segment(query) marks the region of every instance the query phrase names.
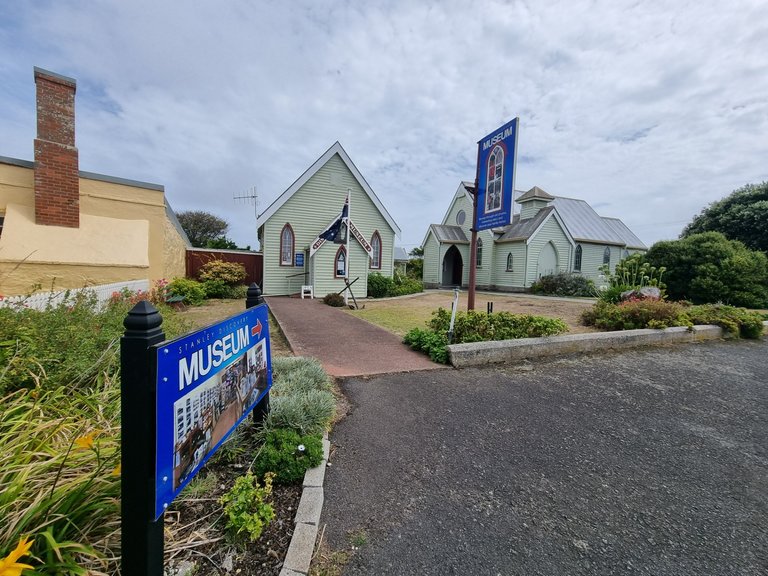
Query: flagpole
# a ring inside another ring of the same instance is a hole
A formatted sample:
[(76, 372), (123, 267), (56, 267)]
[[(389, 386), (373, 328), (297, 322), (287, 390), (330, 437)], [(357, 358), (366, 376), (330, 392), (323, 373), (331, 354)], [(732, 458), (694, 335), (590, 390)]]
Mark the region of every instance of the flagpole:
[[(351, 255), (349, 249), (349, 240), (350, 232), (349, 223), (351, 219), (351, 189), (348, 187), (347, 202), (347, 211), (346, 232), (346, 244), (345, 248), (346, 254), (346, 264), (345, 271), (346, 285), (349, 286), (349, 269), (351, 261)], [(348, 298), (349, 290), (345, 290), (345, 304), (348, 304)]]

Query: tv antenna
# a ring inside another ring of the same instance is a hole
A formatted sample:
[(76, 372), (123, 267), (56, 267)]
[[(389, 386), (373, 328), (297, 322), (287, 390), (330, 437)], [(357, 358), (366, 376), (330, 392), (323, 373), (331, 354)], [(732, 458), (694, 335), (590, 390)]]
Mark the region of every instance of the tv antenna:
[(259, 199), (256, 186), (255, 185), (246, 190), (242, 195), (233, 195), (233, 200), (237, 203), (241, 203), (252, 204), (254, 207), (254, 216), (258, 218)]

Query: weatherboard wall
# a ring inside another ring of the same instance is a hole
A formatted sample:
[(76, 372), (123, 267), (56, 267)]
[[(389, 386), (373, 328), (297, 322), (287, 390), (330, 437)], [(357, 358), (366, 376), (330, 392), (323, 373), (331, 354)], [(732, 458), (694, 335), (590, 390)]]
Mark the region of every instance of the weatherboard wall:
[[(525, 242), (510, 242), (498, 243), (495, 248), (495, 254), (493, 270), (494, 287), (503, 290), (514, 290), (524, 287), (526, 266), (526, 249)], [(507, 270), (507, 256), (512, 253), (513, 263), (512, 270)]]
[(264, 293), (268, 295), (284, 295), (297, 293), (306, 282), (302, 274), (308, 271), (308, 265), (313, 267), (313, 282), (315, 296), (321, 297), (329, 293), (341, 291), (344, 287), (343, 278), (334, 278), (334, 264), (337, 251), (341, 245), (326, 242), (311, 259), (305, 259), (303, 267), (295, 266), (295, 257), (291, 266), (280, 266), (280, 237), (285, 223), (290, 223), (294, 233), (295, 247), (294, 252), (303, 253), (315, 239), (342, 211), (348, 188), (351, 192), (350, 207), (350, 218), (369, 243), (375, 230), (380, 234), (382, 247), (381, 269), (370, 270), (370, 260), (356, 239), (350, 238), (350, 281), (359, 278), (353, 287), (355, 296), (367, 297), (367, 274), (377, 271), (386, 276), (392, 276), (394, 263), (394, 232), (339, 156), (335, 154), (264, 223), (263, 240), (264, 268)]
[(528, 257), (525, 282), (524, 287), (529, 287), (538, 277), (538, 266), (540, 254), (546, 245), (551, 242), (555, 249), (557, 257), (555, 272), (562, 272), (570, 269), (571, 256), (571, 244), (566, 234), (557, 219), (550, 216), (533, 237), (528, 241)]

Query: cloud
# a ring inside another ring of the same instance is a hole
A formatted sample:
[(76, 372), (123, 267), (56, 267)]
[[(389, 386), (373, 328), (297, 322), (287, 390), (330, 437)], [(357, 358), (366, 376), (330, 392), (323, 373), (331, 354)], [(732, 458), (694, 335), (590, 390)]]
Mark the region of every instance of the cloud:
[(477, 140), (514, 116), (521, 116), (517, 188), (538, 185), (553, 194), (581, 198), (600, 207), (600, 214), (622, 218), (647, 243), (674, 236), (701, 208), (743, 184), (768, 179), (768, 77), (765, 58), (768, 40), (754, 24), (768, 20), (768, 7), (764, 2), (702, 3), (574, 2), (404, 2), (223, 2), (74, 1), (15, 3), (0, 28), (0, 50), (12, 56), (0, 64), (0, 122), (4, 136), (0, 154), (30, 158), (34, 133), (33, 64), (78, 78), (77, 136), (82, 169), (164, 184), (173, 208), (210, 210), (230, 221), (233, 238), (241, 244), (256, 244), (253, 214), (232, 199), (256, 185), (263, 209), (338, 139), (403, 230), (402, 244), (409, 249), (421, 242), (429, 222), (439, 222), (460, 180), (474, 179)]

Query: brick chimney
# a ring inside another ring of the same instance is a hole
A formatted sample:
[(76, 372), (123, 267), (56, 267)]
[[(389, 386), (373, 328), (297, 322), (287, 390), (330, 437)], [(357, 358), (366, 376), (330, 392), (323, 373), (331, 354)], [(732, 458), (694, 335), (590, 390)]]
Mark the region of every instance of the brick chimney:
[(76, 80), (35, 67), (34, 72), (36, 86), (37, 122), (37, 137), (34, 142), (35, 167), (34, 172), (35, 206), (36, 224), (79, 228), (79, 170), (78, 151), (75, 145), (75, 102)]

